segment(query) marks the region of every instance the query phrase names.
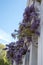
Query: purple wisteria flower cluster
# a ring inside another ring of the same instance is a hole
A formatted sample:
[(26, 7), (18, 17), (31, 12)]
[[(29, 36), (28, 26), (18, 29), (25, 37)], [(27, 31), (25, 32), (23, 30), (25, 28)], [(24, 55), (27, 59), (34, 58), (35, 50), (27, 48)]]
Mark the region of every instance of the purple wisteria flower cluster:
[[(22, 37), (27, 37), (29, 39), (32, 39), (32, 35), (35, 34), (38, 36), (40, 35), (40, 33), (38, 29), (39, 29), (40, 23), (40, 19), (39, 15), (40, 17), (39, 10), (35, 8), (34, 3), (29, 7), (29, 6), (25, 8), (25, 10), (23, 14), (23, 19), (21, 24), (20, 22), (19, 30), (19, 34), (18, 32), (19, 36), (19, 37), (24, 38)], [(33, 40), (29, 40), (31, 41)]]
[(24, 46), (24, 40), (23, 39), (19, 39), (21, 40), (14, 42), (16, 43), (12, 42), (9, 44), (5, 46), (7, 47), (3, 49), (6, 50), (7, 50), (7, 57), (12, 63), (12, 65), (13, 65), (14, 60), (17, 64), (22, 63), (22, 57), (26, 54), (27, 50), (27, 48), (26, 43)]

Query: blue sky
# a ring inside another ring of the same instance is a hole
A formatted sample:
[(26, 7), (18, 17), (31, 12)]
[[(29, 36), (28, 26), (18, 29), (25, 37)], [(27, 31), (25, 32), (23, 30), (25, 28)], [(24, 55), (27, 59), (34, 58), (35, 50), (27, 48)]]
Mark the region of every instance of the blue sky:
[(24, 9), (25, 9), (27, 0), (0, 0), (0, 43), (3, 42), (1, 43), (6, 43), (14, 40), (12, 39), (11, 34), (14, 30), (14, 29), (18, 29), (19, 24), (18, 26), (19, 22), (21, 22), (22, 21)]

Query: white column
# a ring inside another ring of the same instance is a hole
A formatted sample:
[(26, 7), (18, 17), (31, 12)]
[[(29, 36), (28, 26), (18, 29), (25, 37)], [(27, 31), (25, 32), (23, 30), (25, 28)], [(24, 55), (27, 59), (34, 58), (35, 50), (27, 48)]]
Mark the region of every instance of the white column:
[(37, 47), (33, 45), (31, 46), (30, 55), (30, 60), (29, 65), (37, 65)]
[(41, 12), (41, 20), (40, 27), (41, 25), (40, 36), (38, 42), (38, 65), (43, 65), (43, 0), (42, 0), (41, 5), (41, 10), (40, 8)]

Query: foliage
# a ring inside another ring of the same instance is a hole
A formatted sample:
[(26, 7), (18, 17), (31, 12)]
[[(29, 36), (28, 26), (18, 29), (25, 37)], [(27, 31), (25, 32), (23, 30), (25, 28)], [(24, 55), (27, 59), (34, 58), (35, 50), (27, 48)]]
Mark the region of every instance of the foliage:
[(6, 53), (4, 50), (1, 50), (6, 47), (4, 45), (0, 43), (0, 59), (4, 57)]
[(4, 59), (0, 59), (0, 65), (12, 65), (8, 62), (5, 62)]
[(4, 47), (5, 49), (5, 45), (4, 45), (0, 43), (0, 65), (10, 65), (10, 61), (9, 63), (8, 60), (6, 57), (6, 51), (3, 50)]

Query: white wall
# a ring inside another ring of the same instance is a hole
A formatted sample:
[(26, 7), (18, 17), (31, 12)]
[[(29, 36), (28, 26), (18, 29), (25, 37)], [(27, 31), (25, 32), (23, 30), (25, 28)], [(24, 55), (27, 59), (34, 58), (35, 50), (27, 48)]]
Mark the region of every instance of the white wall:
[(42, 0), (41, 5), (41, 10), (40, 8), (41, 14), (41, 23), (40, 26), (41, 24), (40, 36), (39, 40), (38, 41), (38, 65), (43, 65), (43, 0)]

